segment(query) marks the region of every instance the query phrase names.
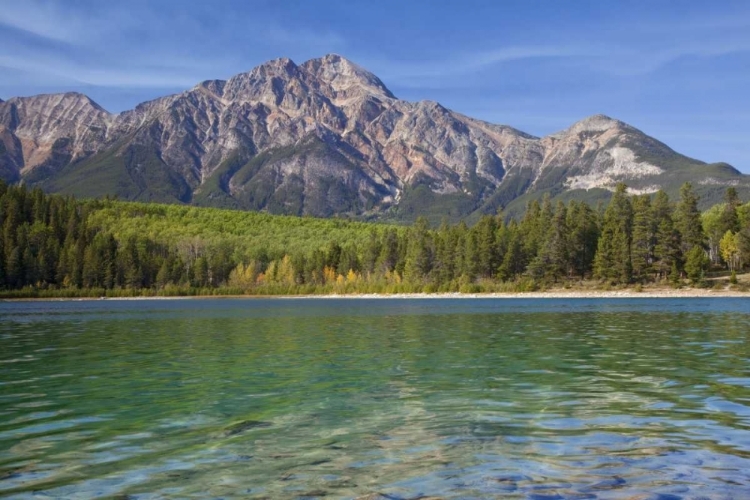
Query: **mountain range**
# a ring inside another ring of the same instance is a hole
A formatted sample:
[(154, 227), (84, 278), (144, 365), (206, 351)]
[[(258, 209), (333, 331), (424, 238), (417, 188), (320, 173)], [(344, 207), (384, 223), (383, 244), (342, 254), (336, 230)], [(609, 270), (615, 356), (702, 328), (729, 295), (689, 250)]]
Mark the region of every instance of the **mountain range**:
[(78, 93), (50, 94), (0, 100), (0, 179), (39, 186), (46, 191), (88, 197), (111, 195), (130, 200), (181, 203), (302, 215), (411, 220), (419, 215), (454, 220), (502, 210), (517, 214), (529, 200), (546, 194), (562, 199), (606, 200), (618, 182), (626, 182), (633, 193), (650, 193), (662, 189), (675, 196), (682, 182), (691, 181), (706, 205), (720, 200), (727, 186), (734, 186), (745, 200), (750, 194), (750, 178), (726, 163), (708, 164), (682, 155), (630, 125), (603, 115), (590, 116), (555, 134), (539, 138), (505, 125), (493, 124), (460, 114), (432, 101), (409, 102), (396, 98), (377, 76), (341, 56), (331, 54), (298, 65), (286, 58), (276, 59), (226, 80), (207, 80), (186, 91), (144, 103), (116, 115), (108, 112), (88, 97)]

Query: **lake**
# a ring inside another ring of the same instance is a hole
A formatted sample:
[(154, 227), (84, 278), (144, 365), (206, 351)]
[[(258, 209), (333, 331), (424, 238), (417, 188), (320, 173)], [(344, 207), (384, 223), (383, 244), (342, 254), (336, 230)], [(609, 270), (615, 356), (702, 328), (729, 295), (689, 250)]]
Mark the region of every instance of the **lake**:
[(750, 300), (722, 299), (211, 299), (189, 300), (0, 302), (0, 495), (12, 498), (356, 498), (379, 493), (381, 499), (445, 498), (612, 499), (750, 499)]

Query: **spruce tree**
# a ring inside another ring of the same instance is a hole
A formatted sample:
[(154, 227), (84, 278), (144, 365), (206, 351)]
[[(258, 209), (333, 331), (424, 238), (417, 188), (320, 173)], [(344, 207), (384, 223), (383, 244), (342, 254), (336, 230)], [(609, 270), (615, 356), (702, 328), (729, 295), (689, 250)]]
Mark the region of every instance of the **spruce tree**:
[(635, 196), (632, 201), (633, 209), (632, 259), (633, 274), (636, 278), (641, 280), (646, 279), (652, 270), (652, 266), (654, 253), (655, 235), (656, 231), (650, 197), (647, 195)]
[(523, 239), (520, 228), (513, 223), (508, 226), (508, 246), (499, 270), (499, 273), (503, 279), (507, 281), (516, 279), (523, 274), (525, 270), (527, 259), (524, 253)]
[(685, 271), (688, 278), (693, 284), (697, 284), (703, 281), (707, 269), (710, 264), (708, 257), (702, 247), (698, 246), (694, 246), (687, 254), (685, 265)]
[(431, 269), (432, 265), (432, 250), (427, 218), (419, 217), (411, 229), (408, 240), (407, 252), (404, 273), (404, 278), (411, 283), (417, 283), (427, 276)]
[(558, 201), (554, 214), (549, 225), (543, 242), (536, 256), (529, 265), (529, 273), (536, 279), (550, 279), (556, 282), (561, 277), (568, 275), (569, 247), (567, 220), (567, 209), (563, 201)]
[(494, 217), (487, 215), (482, 217), (475, 227), (477, 243), (478, 271), (480, 275), (486, 278), (491, 278), (495, 273), (499, 264), (498, 260), (497, 245), (497, 222)]
[(592, 271), (593, 263), (597, 248), (599, 236), (598, 214), (591, 207), (584, 203), (573, 200), (569, 203), (568, 214), (568, 226), (570, 234), (569, 241), (570, 261), (576, 275), (583, 279), (586, 275)]
[(740, 227), (737, 208), (741, 205), (736, 188), (730, 186), (726, 191), (724, 198), (725, 203), (720, 220), (722, 234), (729, 230), (735, 233), (740, 232)]
[(703, 246), (705, 239), (701, 221), (701, 216), (698, 207), (699, 198), (695, 193), (691, 185), (688, 181), (680, 188), (680, 200), (677, 205), (674, 217), (675, 226), (680, 234), (681, 240), (681, 251), (683, 256), (687, 254), (694, 246)]
[(654, 261), (654, 271), (662, 278), (667, 278), (674, 267), (678, 265), (681, 253), (680, 235), (675, 227), (672, 216), (673, 211), (668, 196), (664, 191), (660, 190), (655, 197), (652, 206), (655, 230)]
[(632, 278), (631, 246), (633, 214), (631, 204), (626, 192), (627, 188), (625, 184), (621, 183), (617, 185), (616, 190), (605, 212), (594, 265), (595, 275), (599, 278), (621, 283), (629, 283)]

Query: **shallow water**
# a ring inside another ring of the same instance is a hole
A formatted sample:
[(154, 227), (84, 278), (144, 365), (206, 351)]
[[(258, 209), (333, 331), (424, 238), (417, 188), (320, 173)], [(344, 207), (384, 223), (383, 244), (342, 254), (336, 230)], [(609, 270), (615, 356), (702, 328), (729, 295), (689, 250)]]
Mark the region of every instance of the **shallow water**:
[(615, 499), (750, 498), (750, 301), (742, 299), (587, 299), (265, 300), (219, 299), (171, 301), (0, 302), (0, 496), (19, 498), (317, 498), (354, 498), (377, 492), (395, 500), (434, 495), (443, 498)]

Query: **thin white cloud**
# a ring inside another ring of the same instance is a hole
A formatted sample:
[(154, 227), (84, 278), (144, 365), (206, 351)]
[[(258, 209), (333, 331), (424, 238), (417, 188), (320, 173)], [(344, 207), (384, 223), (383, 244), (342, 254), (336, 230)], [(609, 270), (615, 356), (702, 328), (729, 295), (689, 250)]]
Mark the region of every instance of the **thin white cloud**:
[(710, 40), (698, 40), (686, 42), (676, 42), (671, 45), (632, 48), (628, 49), (613, 50), (609, 56), (598, 60), (590, 61), (594, 67), (616, 75), (629, 76), (644, 75), (656, 71), (677, 60), (690, 57), (709, 58), (750, 51), (750, 35), (742, 38)]
[(0, 24), (29, 33), (44, 39), (72, 44), (83, 44), (104, 38), (116, 28), (120, 30), (128, 26), (134, 26), (140, 21), (133, 16), (130, 11), (120, 8), (109, 8), (101, 10), (90, 10), (84, 13), (78, 10), (67, 2), (60, 2), (48, 0), (0, 0)]
[(325, 51), (330, 52), (336, 49), (340, 49), (346, 45), (345, 39), (337, 33), (329, 31), (325, 31), (317, 32), (304, 29), (300, 30), (291, 30), (282, 26), (274, 25), (265, 30), (266, 39), (273, 43), (298, 47), (303, 47), (316, 50), (321, 49)]
[(584, 47), (541, 45), (539, 46), (511, 46), (481, 51), (469, 51), (453, 54), (443, 60), (423, 61), (397, 61), (381, 58), (369, 59), (363, 56), (361, 64), (371, 69), (386, 81), (409, 87), (413, 86), (440, 87), (436, 84), (435, 79), (447, 79), (469, 75), (491, 67), (510, 62), (533, 59), (549, 59), (590, 57), (599, 54), (594, 49)]
[(112, 87), (176, 88), (181, 87), (188, 88), (203, 79), (196, 73), (184, 73), (171, 68), (154, 68), (92, 67), (61, 59), (40, 54), (33, 57), (16, 57), (6, 54), (0, 54), (0, 66), (14, 70), (38, 75), (46, 83), (59, 83), (74, 82), (89, 85)]

